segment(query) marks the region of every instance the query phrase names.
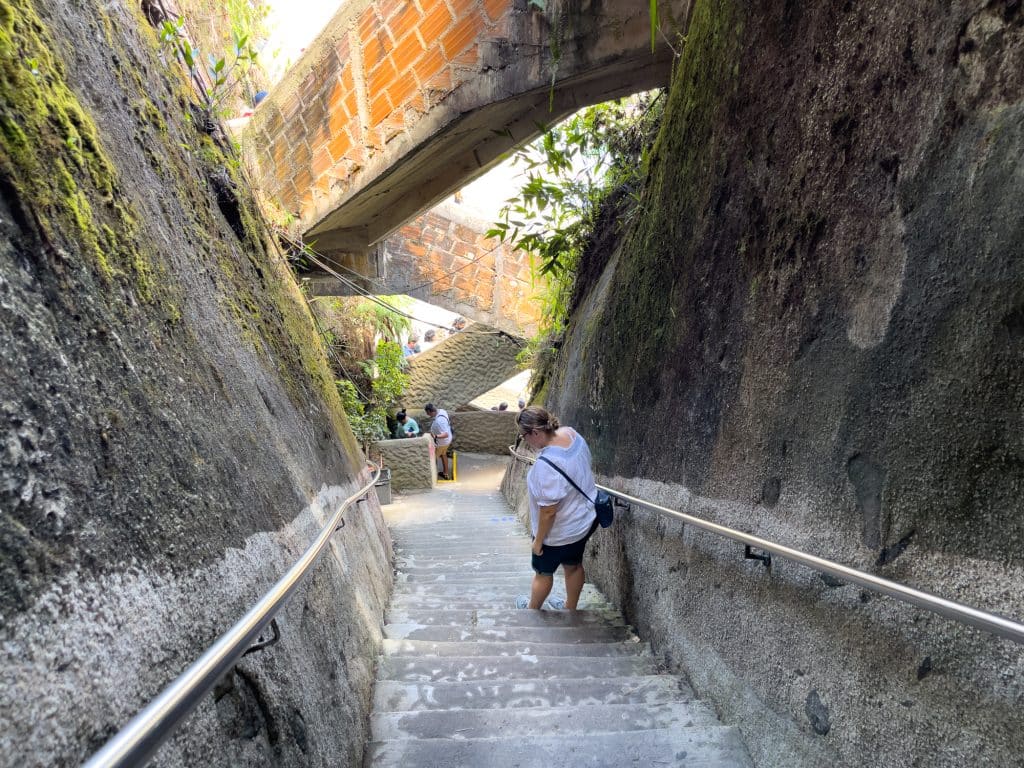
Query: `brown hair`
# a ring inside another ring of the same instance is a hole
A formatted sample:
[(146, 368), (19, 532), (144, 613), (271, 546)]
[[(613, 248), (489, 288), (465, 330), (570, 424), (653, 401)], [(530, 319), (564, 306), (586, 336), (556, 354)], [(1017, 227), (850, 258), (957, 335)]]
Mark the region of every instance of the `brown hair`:
[(522, 431), (538, 430), (550, 433), (554, 433), (559, 428), (560, 424), (558, 419), (543, 408), (538, 406), (529, 406), (518, 413), (517, 418), (517, 422)]

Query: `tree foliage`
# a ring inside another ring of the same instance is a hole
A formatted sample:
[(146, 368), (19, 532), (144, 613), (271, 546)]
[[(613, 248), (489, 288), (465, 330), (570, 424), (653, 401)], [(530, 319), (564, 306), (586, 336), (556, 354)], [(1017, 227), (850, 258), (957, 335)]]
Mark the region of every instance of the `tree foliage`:
[(541, 339), (563, 331), (580, 261), (605, 203), (615, 193), (628, 195), (633, 202), (632, 213), (639, 208), (649, 155), (663, 110), (662, 91), (651, 92), (586, 108), (557, 126), (545, 130), (539, 140), (516, 152), (514, 161), (523, 167), (524, 182), (516, 195), (507, 202), (493, 228), (486, 233), (532, 255), (536, 283), (542, 284), (543, 318)]

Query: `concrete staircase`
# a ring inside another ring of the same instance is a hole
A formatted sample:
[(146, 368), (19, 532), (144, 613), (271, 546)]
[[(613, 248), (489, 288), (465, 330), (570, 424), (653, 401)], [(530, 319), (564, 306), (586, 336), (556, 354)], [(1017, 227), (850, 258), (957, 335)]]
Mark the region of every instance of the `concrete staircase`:
[[(678, 677), (661, 673), (659, 661), (591, 584), (586, 585), (578, 612), (515, 609), (516, 597), (530, 592), (529, 538), (490, 481), (475, 482), (461, 463), (460, 481), (385, 508), (395, 543), (398, 575), (385, 630), (384, 652), (379, 662), (365, 766), (512, 768), (557, 768), (567, 766), (752, 766), (737, 729), (720, 725), (711, 707), (696, 699), (690, 687)], [(558, 572), (551, 603), (564, 598), (564, 585)]]

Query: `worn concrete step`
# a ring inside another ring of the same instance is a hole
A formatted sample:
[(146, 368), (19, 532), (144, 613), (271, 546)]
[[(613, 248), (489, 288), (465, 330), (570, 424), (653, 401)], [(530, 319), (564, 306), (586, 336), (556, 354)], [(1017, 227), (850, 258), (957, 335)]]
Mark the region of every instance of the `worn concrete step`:
[(552, 643), (521, 641), (487, 641), (483, 642), (447, 641), (428, 641), (404, 639), (384, 639), (381, 653), (387, 656), (460, 657), (474, 657), (478, 656), (495, 657), (537, 656), (552, 657), (562, 656), (607, 658), (611, 657), (651, 655), (649, 645), (638, 641), (629, 641), (606, 643)]
[(620, 613), (614, 608), (594, 610), (562, 611), (546, 611), (506, 608), (471, 609), (466, 607), (439, 610), (415, 607), (406, 609), (391, 608), (386, 615), (386, 622), (390, 624), (416, 624), (428, 626), (443, 626), (469, 628), (514, 627), (571, 627), (624, 626), (625, 622)]
[[(529, 594), (529, 581), (518, 584), (497, 585), (492, 587), (480, 586), (467, 587), (453, 584), (419, 585), (396, 584), (391, 603), (392, 608), (404, 607), (441, 608), (513, 608), (517, 597)], [(610, 607), (606, 600), (597, 589), (586, 584), (581, 592), (578, 608)], [(557, 579), (550, 596), (564, 600), (565, 595), (564, 585), (558, 584)]]
[(510, 535), (529, 536), (528, 530), (521, 521), (513, 520), (491, 518), (493, 519), (467, 520), (460, 517), (449, 521), (430, 522), (420, 526), (399, 528), (392, 527), (389, 529), (393, 538), (405, 538), (416, 539), (440, 536), (458, 536), (463, 537), (474, 534), (483, 536), (492, 535)]
[[(395, 595), (430, 595), (449, 594), (460, 591), (464, 594), (478, 594), (505, 593), (511, 591), (529, 591), (533, 577), (532, 572), (526, 571), (517, 575), (470, 582), (447, 581), (423, 582), (396, 581), (395, 586)], [(564, 579), (557, 573), (552, 588), (552, 593), (564, 594), (565, 590)], [(595, 595), (600, 594), (593, 584), (585, 583), (581, 595)]]
[(376, 741), (403, 739), (433, 739), (437, 738), (472, 739), (519, 736), (532, 737), (551, 735), (586, 734), (720, 725), (716, 716), (704, 702), (677, 703), (654, 705), (630, 704), (462, 710), (440, 710), (376, 713), (371, 716), (371, 740)]
[(524, 538), (505, 542), (480, 541), (471, 543), (459, 544), (423, 544), (409, 545), (398, 542), (394, 542), (394, 551), (399, 558), (411, 555), (420, 558), (440, 558), (450, 556), (459, 558), (489, 556), (495, 555), (499, 556), (530, 555), (531, 547), (530, 541)]
[(458, 558), (447, 558), (441, 559), (410, 556), (396, 557), (396, 568), (402, 572), (411, 573), (447, 572), (484, 573), (502, 570), (530, 569), (530, 555), (515, 554), (510, 556), (483, 557), (472, 555), (465, 556)]
[(754, 766), (735, 728), (720, 726), (698, 726), (684, 729), (657, 729), (618, 733), (600, 733), (580, 735), (550, 735), (531, 737), (514, 736), (483, 739), (406, 739), (368, 743), (364, 765), (379, 768), (422, 766), (509, 768), (551, 768), (555, 766), (606, 766), (617, 768), (646, 768), (668, 766), (684, 766), (688, 768), (748, 768)]
[[(402, 611), (423, 609), (441, 611), (462, 608), (471, 610), (510, 609), (515, 608), (517, 595), (514, 589), (503, 595), (461, 595), (457, 597), (409, 595), (395, 595), (389, 608), (394, 611)], [(609, 603), (599, 595), (582, 594), (577, 607), (586, 610), (613, 610)], [(553, 592), (552, 596), (564, 600), (564, 595)], [(518, 595), (523, 595), (525, 591), (520, 591)]]
[(388, 624), (384, 627), (384, 634), (387, 639), (450, 642), (523, 642), (576, 644), (630, 641), (635, 637), (629, 629), (623, 626), (553, 627), (505, 627), (485, 628), (461, 626), (427, 626), (416, 623)]
[[(455, 598), (462, 596), (484, 597), (493, 596), (497, 599), (511, 594), (515, 595), (529, 593), (533, 575), (525, 574), (513, 578), (474, 582), (463, 582), (445, 581), (429, 583), (417, 582), (395, 582), (393, 595), (397, 596), (451, 596)], [(551, 593), (564, 597), (565, 592), (564, 585), (554, 585)], [(580, 596), (590, 593), (584, 592)]]
[(394, 681), (377, 681), (373, 697), (373, 712), (381, 712), (456, 709), (470, 709), (606, 705), (650, 705), (674, 702), (692, 702), (696, 698), (691, 688), (679, 677), (665, 675), (576, 679), (522, 679), (511, 681), (467, 681), (428, 683), (410, 683)]
[(653, 674), (659, 671), (655, 657), (634, 655), (614, 657), (563, 656), (559, 657), (531, 655), (505, 656), (429, 657), (390, 655), (379, 658), (377, 680), (393, 680), (407, 682), (451, 682), (463, 680), (496, 680), (565, 678), (616, 677)]
[(477, 536), (485, 538), (490, 536), (501, 537), (513, 536), (529, 538), (527, 529), (517, 521), (486, 521), (468, 522), (460, 519), (449, 523), (437, 523), (417, 528), (391, 529), (391, 534), (394, 539), (402, 538), (412, 540), (427, 540), (440, 537), (457, 537), (460, 541), (471, 536)]
[(440, 528), (449, 528), (484, 527), (492, 525), (516, 525), (525, 526), (524, 522), (519, 520), (513, 515), (508, 514), (507, 509), (503, 512), (493, 506), (486, 506), (472, 512), (461, 511), (453, 508), (442, 509), (417, 519), (404, 521), (399, 524), (393, 523), (389, 526), (390, 530), (397, 532), (416, 531), (429, 531)]
[(408, 573), (402, 570), (396, 574), (396, 581), (406, 583), (491, 583), (497, 580), (502, 580), (527, 577), (532, 579), (532, 571), (523, 567), (524, 561), (520, 561), (518, 569), (464, 572), (456, 569), (445, 571), (437, 570), (429, 572)]

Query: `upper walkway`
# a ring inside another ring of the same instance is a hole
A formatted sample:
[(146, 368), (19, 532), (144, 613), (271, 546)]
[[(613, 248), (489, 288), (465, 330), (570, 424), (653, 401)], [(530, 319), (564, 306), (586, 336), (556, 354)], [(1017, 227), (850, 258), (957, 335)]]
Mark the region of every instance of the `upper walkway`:
[(647, 3), (550, 0), (545, 4), (518, 0), (354, 0), (344, 6), (258, 110), (250, 127), (258, 147), (259, 185), (300, 217), (303, 232), (323, 250), (360, 253), (494, 164), (509, 150), (538, 136), (540, 124), (551, 124), (584, 106), (667, 84), (671, 70), (671, 50), (665, 37), (686, 32), (691, 0), (667, 0), (657, 4), (662, 33), (651, 51), (651, 22)]

